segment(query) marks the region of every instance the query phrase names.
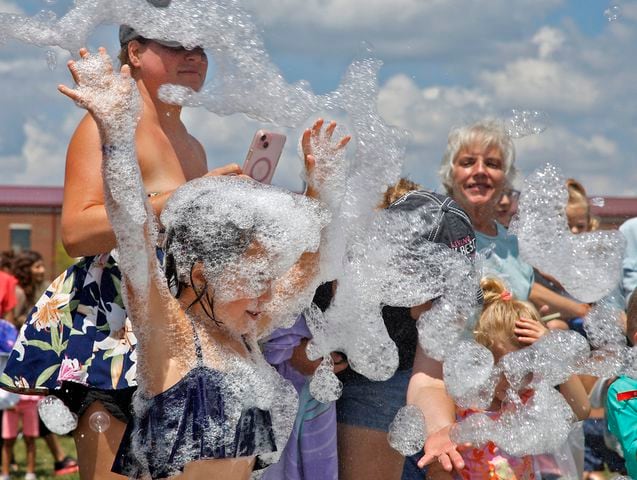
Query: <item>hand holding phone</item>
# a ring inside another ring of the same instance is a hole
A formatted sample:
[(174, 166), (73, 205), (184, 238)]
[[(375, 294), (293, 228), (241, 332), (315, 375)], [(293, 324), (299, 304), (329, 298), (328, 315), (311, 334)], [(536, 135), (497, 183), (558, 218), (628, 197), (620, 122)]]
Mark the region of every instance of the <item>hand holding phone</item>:
[(254, 136), (243, 167), (243, 173), (262, 183), (269, 184), (272, 179), (286, 140), (285, 135), (263, 130), (258, 130)]

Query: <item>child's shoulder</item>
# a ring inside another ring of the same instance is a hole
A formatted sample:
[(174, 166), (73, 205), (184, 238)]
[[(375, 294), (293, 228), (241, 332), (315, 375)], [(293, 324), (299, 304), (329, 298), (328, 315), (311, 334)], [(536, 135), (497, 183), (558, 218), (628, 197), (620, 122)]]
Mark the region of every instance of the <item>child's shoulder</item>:
[(627, 389), (637, 389), (637, 379), (627, 376), (623, 375), (618, 377), (610, 384), (609, 389), (609, 393), (611, 390), (616, 391)]
[(637, 399), (637, 379), (626, 376), (618, 376), (610, 385), (608, 389), (608, 406), (612, 407), (613, 404), (633, 399)]

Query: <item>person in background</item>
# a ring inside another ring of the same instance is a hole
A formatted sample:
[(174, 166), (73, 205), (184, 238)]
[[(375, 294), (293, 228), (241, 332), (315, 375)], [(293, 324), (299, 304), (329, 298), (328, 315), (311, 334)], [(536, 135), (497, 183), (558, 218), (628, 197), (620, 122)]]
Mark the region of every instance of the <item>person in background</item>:
[[(62, 240), (68, 255), (82, 258), (51, 284), (29, 316), (19, 342), (25, 353), (11, 352), (1, 387), (20, 393), (26, 391), (58, 395), (78, 418), (78, 427), (74, 432), (81, 477), (99, 480), (124, 478), (111, 472), (114, 457), (131, 414), (131, 399), (137, 385), (136, 339), (122, 299), (120, 269), (114, 257), (109, 254), (116, 246), (115, 236), (106, 214), (101, 173), (103, 158), (102, 144), (95, 119), (87, 113), (79, 123), (69, 143), (67, 151), (62, 219)], [(155, 215), (159, 215), (172, 192), (187, 181), (207, 175), (241, 174), (240, 166), (232, 164), (208, 171), (206, 155), (201, 143), (189, 133), (182, 120), (180, 106), (166, 104), (159, 99), (158, 90), (162, 84), (177, 84), (199, 91), (205, 82), (208, 66), (207, 54), (200, 48), (187, 50), (176, 42), (144, 38), (129, 26), (123, 25), (119, 29), (120, 63), (129, 67), (143, 103), (143, 109), (136, 131), (136, 147), (144, 186)], [(97, 412), (108, 415), (109, 429), (99, 432), (91, 428), (90, 417)], [(51, 329), (40, 329), (39, 325), (50, 321), (59, 325), (59, 336)], [(163, 0), (146, 0), (155, 8), (165, 8), (170, 2)], [(89, 53), (83, 48), (79, 54), (84, 58)]]
[[(612, 382), (608, 389), (606, 401), (608, 428), (613, 435), (619, 440), (624, 456), (627, 473), (632, 478), (637, 478), (637, 379), (622, 375)], [(633, 293), (629, 299), (627, 314), (627, 336), (630, 344), (634, 347), (637, 343), (637, 295)]]
[(10, 467), (13, 461), (13, 451), (14, 445), (19, 433), (18, 423), (21, 421), (22, 425), (22, 432), (26, 448), (26, 456), (27, 462), (25, 480), (35, 480), (36, 450), (35, 440), (39, 435), (38, 402), (41, 396), (35, 395), (19, 395), (19, 401), (15, 406), (5, 409), (2, 413), (2, 437), (3, 441), (2, 450), (2, 480), (9, 480), (10, 476)]
[[(12, 262), (12, 271), (18, 281), (16, 289), (17, 304), (15, 316), (17, 327), (21, 328), (29, 314), (35, 305), (36, 300), (41, 297), (48, 285), (46, 278), (46, 269), (41, 254), (31, 250), (26, 250), (16, 254)], [(54, 471), (56, 475), (63, 475), (77, 472), (79, 468), (76, 459), (66, 453), (57, 436), (48, 429), (38, 416), (39, 422), (39, 434), (45, 441), (54, 459)]]
[(24, 324), (28, 315), (36, 302), (44, 292), (48, 285), (46, 278), (46, 270), (41, 253), (30, 250), (25, 250), (15, 255), (12, 264), (12, 272), (18, 282), (16, 289), (16, 297), (15, 322), (18, 329)]
[(585, 316), (590, 309), (589, 305), (558, 294), (535, 281), (533, 267), (520, 258), (517, 237), (508, 234), (505, 228), (497, 221), (496, 207), (504, 189), (513, 182), (516, 173), (515, 162), (515, 148), (512, 139), (500, 121), (483, 119), (472, 124), (452, 129), (449, 134), (447, 147), (443, 156), (439, 171), (441, 181), (447, 192), (469, 216), (476, 234), (478, 250), (491, 249), (491, 253), (484, 263), (489, 274), (501, 278), (518, 299), (531, 301), (537, 308), (546, 308), (548, 314), (559, 313), (563, 320)]
[[(543, 326), (537, 309), (530, 303), (516, 300), (506, 289), (503, 283), (496, 279), (484, 278), (480, 284), (484, 293), (484, 308), (474, 332), (476, 341), (485, 346), (493, 353), (496, 363), (506, 354), (530, 346), (549, 331)], [(494, 470), (500, 474), (505, 471), (502, 464), (503, 459), (509, 464), (509, 468), (516, 473), (515, 478), (532, 478), (534, 469), (532, 457), (515, 458), (509, 456), (492, 443), (478, 449), (472, 448), (462, 451), (467, 467), (467, 475), (463, 475), (465, 480), (489, 477), (489, 472)], [(588, 417), (590, 406), (586, 392), (577, 375), (572, 375), (567, 381), (558, 387), (578, 420), (582, 420)], [(535, 462), (541, 473), (541, 479), (572, 478), (577, 472), (575, 464), (569, 465), (569, 471), (563, 471), (549, 455), (543, 455), (541, 463), (535, 457)], [(496, 387), (495, 397), (488, 414), (496, 414), (507, 406), (506, 391), (508, 385), (504, 379)], [(532, 389), (519, 393), (523, 401), (532, 396)], [(466, 411), (459, 414), (461, 418), (473, 414)], [(503, 476), (495, 478), (514, 478)]]
[(15, 323), (15, 308), (17, 303), (16, 292), (17, 279), (12, 275), (11, 270), (12, 252), (0, 252), (0, 318), (4, 319), (12, 323)]
[(626, 249), (622, 265), (622, 274), (621, 289), (627, 304), (632, 294), (637, 286), (637, 217), (626, 220), (619, 228), (626, 240)]
[(508, 228), (513, 216), (517, 213), (520, 194), (520, 191), (508, 186), (503, 189), (503, 190), (499, 200), (496, 206), (496, 221), (506, 228)]
[[(427, 398), (426, 422), (432, 433), (426, 445), (426, 452), (434, 458), (439, 458), (451, 468), (451, 462), (462, 461), (450, 442), (444, 442), (444, 435), (436, 433), (453, 423), (453, 417), (448, 418), (448, 405), (453, 403), (445, 392), (440, 362), (425, 357), (418, 345), (418, 334), (416, 322), (422, 313), (431, 307), (431, 301), (408, 308), (385, 305), (381, 311), (387, 332), (398, 348), (399, 364), (396, 373), (387, 381), (371, 381), (350, 368), (343, 371), (338, 377), (343, 383), (343, 392), (337, 403), (339, 466), (339, 479), (344, 480), (370, 478), (394, 480), (409, 475), (404, 457), (391, 447), (387, 438), (389, 427), (399, 409), (407, 403), (408, 389), (413, 379), (412, 368), (416, 369), (415, 361), (421, 351), (422, 364), (427, 365), (419, 371), (418, 380)], [(423, 227), (416, 237), (419, 242), (426, 240), (444, 245), (451, 249), (461, 251), (470, 259), (475, 251), (475, 239), (469, 218), (450, 197), (423, 190), (404, 191), (410, 184), (401, 180), (385, 197), (385, 202), (380, 206), (391, 212), (419, 212), (437, 221), (430, 223), (423, 222)]]
[[(307, 326), (304, 315), (300, 315), (292, 328), (276, 329), (262, 346), (266, 360), (277, 369), (279, 373), (293, 384), (299, 396), (299, 406), (293, 430), (278, 463), (270, 466), (262, 476), (262, 480), (338, 480), (338, 466), (336, 410), (335, 402), (322, 403), (313, 398), (309, 390), (310, 379), (322, 360), (311, 361), (307, 358), (306, 347), (312, 336)], [(322, 311), (326, 311), (333, 295), (334, 282), (328, 282), (317, 289), (313, 301)], [(338, 373), (348, 367), (346, 356), (338, 352), (333, 352), (332, 357), (334, 372)]]

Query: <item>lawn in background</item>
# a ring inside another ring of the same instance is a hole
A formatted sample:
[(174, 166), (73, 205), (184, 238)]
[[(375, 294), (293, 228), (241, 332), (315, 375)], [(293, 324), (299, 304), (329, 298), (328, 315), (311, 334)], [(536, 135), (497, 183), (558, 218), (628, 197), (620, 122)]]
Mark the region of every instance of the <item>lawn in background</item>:
[[(38, 480), (54, 479), (61, 480), (79, 480), (80, 478), (78, 473), (55, 477), (54, 472), (54, 461), (48, 448), (43, 439), (38, 438), (36, 442), (36, 473)], [(17, 479), (24, 478), (26, 463), (26, 451), (24, 442), (21, 438), (16, 441), (14, 452), (16, 462), (19, 466), (18, 472), (11, 472), (11, 477)], [(76, 458), (77, 456), (73, 439), (69, 436), (59, 436), (58, 438), (66, 454)]]

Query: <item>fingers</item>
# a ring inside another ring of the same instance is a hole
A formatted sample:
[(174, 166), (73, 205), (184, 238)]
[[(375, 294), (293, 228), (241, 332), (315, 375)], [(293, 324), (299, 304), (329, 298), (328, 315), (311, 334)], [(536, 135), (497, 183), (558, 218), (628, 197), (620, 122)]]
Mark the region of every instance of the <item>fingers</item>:
[[(454, 449), (449, 452), (449, 456), (453, 469), (457, 470), (458, 471), (462, 470), (465, 466), (464, 460), (460, 454), (457, 450)], [(445, 470), (449, 471), (451, 470), (447, 470), (445, 467)]]
[(100, 56), (102, 60), (104, 65), (104, 69), (107, 74), (112, 74), (113, 70), (113, 66), (112, 61), (110, 57), (107, 53), (107, 52), (106, 48), (102, 47), (98, 47), (98, 53)]
[(331, 121), (325, 131), (325, 138), (328, 142), (332, 140), (332, 136), (337, 125), (335, 121)]
[(221, 167), (216, 168), (208, 172), (205, 176), (210, 176), (233, 175), (241, 175), (242, 171), (241, 167), (235, 163), (230, 163), (232, 164), (225, 165)]
[(80, 101), (80, 97), (76, 90), (70, 88), (65, 85), (62, 85), (62, 84), (57, 87), (60, 92), (74, 101), (79, 103)]
[(418, 467), (422, 469), (423, 468), (433, 462), (436, 458), (436, 456), (430, 453), (425, 453), (421, 459), (417, 462)]
[(314, 124), (312, 128), (312, 136), (316, 138), (318, 138), (318, 137), (320, 133), (324, 122), (323, 119), (318, 119)]
[(311, 140), (312, 132), (310, 129), (306, 129), (303, 133), (301, 141), (302, 149), (305, 158), (306, 157), (312, 154)]
[(343, 137), (339, 143), (336, 148), (338, 149), (342, 149), (343, 148), (348, 144), (351, 139), (351, 136), (347, 135), (348, 136)]
[(72, 77), (75, 84), (78, 85), (80, 84), (80, 76), (78, 71), (76, 62), (73, 60), (69, 60), (67, 63), (67, 67)]

